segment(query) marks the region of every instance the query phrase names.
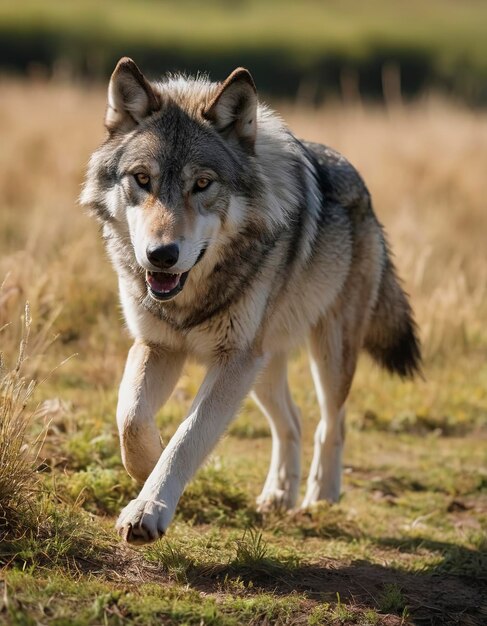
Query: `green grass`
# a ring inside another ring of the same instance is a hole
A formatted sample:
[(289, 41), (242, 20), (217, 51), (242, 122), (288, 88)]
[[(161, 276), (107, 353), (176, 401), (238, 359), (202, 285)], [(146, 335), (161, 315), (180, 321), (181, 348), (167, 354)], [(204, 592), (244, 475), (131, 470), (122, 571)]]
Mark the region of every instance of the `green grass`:
[[(37, 400), (51, 396), (53, 390), (74, 402), (57, 415), (45, 441), (45, 471), (37, 476), (37, 495), (28, 514), (23, 512), (23, 532), (0, 542), (0, 561), (7, 602), (0, 616), (8, 624), (180, 624), (407, 624), (424, 614), (424, 604), (436, 615), (457, 615), (456, 593), (462, 597), (461, 610), (479, 623), (479, 594), (487, 585), (487, 475), (485, 471), (485, 439), (474, 436), (475, 420), (461, 429), (429, 428), (413, 419), (397, 423), (395, 404), (419, 404), (424, 383), (406, 386), (393, 382), (390, 415), (380, 409), (381, 389), (387, 378), (374, 372), (376, 397), (352, 398), (345, 460), (344, 493), (339, 505), (322, 504), (310, 512), (258, 515), (253, 500), (265, 475), (270, 443), (261, 415), (247, 402), (236, 424), (186, 490), (178, 508), (177, 517), (166, 538), (140, 551), (123, 547), (113, 531), (114, 518), (123, 504), (135, 495), (137, 489), (120, 465), (112, 416), (116, 396), (102, 389), (75, 391), (70, 382), (71, 373), (60, 368), (38, 393)], [(305, 456), (309, 459), (314, 402), (309, 387), (298, 382), (307, 375), (303, 356), (297, 355), (290, 368), (297, 402), (304, 408)], [(165, 435), (175, 428), (202, 374), (194, 365), (183, 376), (178, 412), (169, 404), (158, 416)], [(254, 422), (263, 436), (242, 437), (239, 425)], [(358, 371), (358, 386), (372, 375), (364, 361)], [(363, 416), (364, 409), (381, 417)]]
[[(487, 527), (486, 488), (477, 474), (485, 443), (464, 436), (455, 439), (432, 435), (390, 434), (381, 430), (360, 431), (352, 426), (349, 431), (344, 495), (339, 506), (322, 505), (309, 512), (258, 517), (250, 495), (258, 488), (258, 483), (251, 483), (249, 493), (238, 486), (251, 478), (244, 470), (234, 452), (245, 442), (253, 452), (259, 480), (263, 479), (269, 438), (245, 440), (229, 435), (217, 450), (212, 463), (201, 470), (184, 495), (167, 538), (138, 551), (121, 545), (112, 528), (118, 505), (132, 497), (134, 490), (122, 469), (101, 458), (87, 469), (70, 470), (53, 481), (49, 474), (42, 474), (43, 496), (21, 536), (0, 545), (0, 556), (9, 604), (6, 614), (12, 624), (67, 623), (75, 605), (77, 624), (160, 624), (261, 624), (384, 624), (409, 622), (407, 617), (421, 615), (425, 604), (446, 615), (458, 606), (446, 591), (462, 595), (462, 610), (476, 619), (480, 590), (487, 585), (487, 550), (482, 529)], [(389, 446), (395, 451), (391, 460), (372, 455), (366, 464), (356, 464), (358, 448), (383, 450)]]

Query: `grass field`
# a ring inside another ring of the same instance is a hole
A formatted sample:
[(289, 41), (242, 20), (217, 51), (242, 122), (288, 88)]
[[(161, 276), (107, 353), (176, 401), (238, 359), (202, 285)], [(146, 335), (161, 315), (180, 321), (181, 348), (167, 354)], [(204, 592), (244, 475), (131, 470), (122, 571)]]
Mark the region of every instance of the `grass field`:
[[(276, 105), (298, 135), (327, 143), (343, 151), (365, 176), (395, 252), (396, 262), (416, 310), (425, 351), (425, 380), (405, 383), (386, 377), (363, 356), (349, 402), (343, 497), (337, 506), (323, 505), (310, 512), (259, 517), (253, 505), (265, 476), (271, 443), (266, 423), (250, 400), (184, 495), (167, 537), (149, 548), (133, 549), (121, 544), (112, 527), (118, 511), (137, 491), (121, 465), (114, 419), (117, 386), (130, 342), (122, 323), (114, 274), (106, 260), (96, 226), (76, 205), (85, 162), (103, 136), (104, 93), (97, 89), (2, 81), (0, 87), (0, 347), (4, 361), (0, 390), (0, 623), (24, 625), (225, 624), (388, 624), (484, 624), (487, 620), (487, 257), (484, 250), (487, 227), (487, 116), (432, 100), (392, 109), (330, 107), (318, 110)], [(294, 354), (290, 383), (303, 417), (305, 470), (309, 465), (317, 408), (304, 353)], [(203, 374), (191, 364), (157, 420), (166, 441), (184, 416)], [(18, 368), (19, 345), (28, 332), (28, 343)]]

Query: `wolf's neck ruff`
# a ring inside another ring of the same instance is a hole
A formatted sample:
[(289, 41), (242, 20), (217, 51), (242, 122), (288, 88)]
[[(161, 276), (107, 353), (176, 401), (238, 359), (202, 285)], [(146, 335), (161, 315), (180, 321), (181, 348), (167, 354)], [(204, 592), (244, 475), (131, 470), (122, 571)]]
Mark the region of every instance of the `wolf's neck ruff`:
[(190, 271), (187, 286), (188, 293), (184, 303), (178, 298), (158, 302), (149, 296), (142, 298), (142, 304), (152, 315), (165, 322), (175, 329), (185, 332), (208, 322), (213, 318), (217, 318), (228, 311), (240, 298), (245, 296), (259, 276), (269, 271), (268, 260), (284, 233), (284, 229), (278, 232), (264, 233), (253, 233), (245, 228), (218, 256), (218, 262), (202, 267), (199, 279), (193, 281)]

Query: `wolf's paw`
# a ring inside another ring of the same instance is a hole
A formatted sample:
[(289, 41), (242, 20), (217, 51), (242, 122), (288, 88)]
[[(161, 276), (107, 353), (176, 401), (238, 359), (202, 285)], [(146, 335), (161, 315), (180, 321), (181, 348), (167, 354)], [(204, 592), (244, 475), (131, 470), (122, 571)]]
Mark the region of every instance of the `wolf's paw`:
[(300, 507), (300, 509), (304, 510), (322, 501), (325, 501), (331, 504), (336, 503), (340, 500), (340, 483), (337, 481), (330, 483), (323, 485), (319, 483), (313, 483), (309, 484), (306, 494)]
[(256, 501), (257, 503), (257, 510), (261, 513), (267, 513), (273, 511), (285, 511), (294, 507), (294, 499), (288, 490), (281, 489), (277, 489), (263, 491)]
[(126, 542), (138, 545), (146, 544), (154, 541), (163, 536), (172, 517), (167, 507), (163, 502), (159, 502), (152, 500), (134, 499), (122, 510), (116, 524), (116, 528), (119, 534)]

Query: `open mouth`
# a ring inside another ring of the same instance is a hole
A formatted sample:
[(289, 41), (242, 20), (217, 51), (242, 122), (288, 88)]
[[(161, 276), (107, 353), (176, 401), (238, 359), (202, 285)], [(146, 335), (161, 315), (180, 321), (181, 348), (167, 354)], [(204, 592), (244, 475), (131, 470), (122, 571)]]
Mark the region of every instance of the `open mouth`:
[(158, 272), (146, 271), (146, 283), (151, 296), (158, 300), (169, 300), (178, 294), (183, 288), (188, 275), (190, 271), (180, 274), (172, 274), (164, 272)]
[[(161, 301), (166, 301), (171, 299), (181, 292), (188, 276), (191, 270), (178, 274), (173, 274), (165, 272), (155, 272), (147, 270), (145, 278), (149, 293), (155, 299)], [(202, 259), (206, 251), (206, 245), (201, 251), (193, 267)]]

